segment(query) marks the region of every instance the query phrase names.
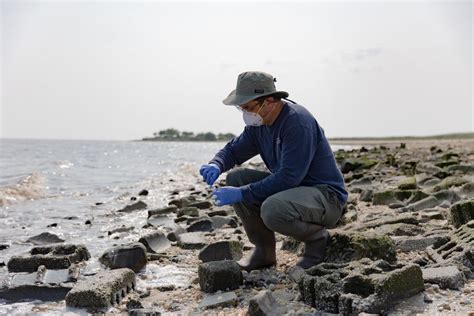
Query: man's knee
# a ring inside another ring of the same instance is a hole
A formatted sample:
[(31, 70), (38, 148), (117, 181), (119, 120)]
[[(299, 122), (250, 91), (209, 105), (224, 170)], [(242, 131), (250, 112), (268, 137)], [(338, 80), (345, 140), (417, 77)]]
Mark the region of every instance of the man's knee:
[(282, 202), (271, 196), (262, 203), (261, 207), (261, 211), (260, 215), (261, 215), (263, 221), (268, 228), (274, 231), (279, 231), (279, 227), (287, 221), (283, 215), (284, 210), (284, 206)]
[(231, 186), (239, 187), (242, 186), (241, 182), (243, 169), (233, 169), (227, 173), (226, 180), (226, 185)]

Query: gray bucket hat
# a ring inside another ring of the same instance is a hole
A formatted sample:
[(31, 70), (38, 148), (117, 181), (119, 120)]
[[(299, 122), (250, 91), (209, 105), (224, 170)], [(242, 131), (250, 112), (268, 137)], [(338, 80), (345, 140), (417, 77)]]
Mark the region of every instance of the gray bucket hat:
[(251, 71), (240, 73), (237, 80), (236, 89), (231, 92), (222, 102), (226, 105), (241, 105), (260, 97), (277, 94), (283, 98), (286, 98), (290, 95), (284, 91), (277, 91), (274, 83), (277, 80), (271, 75), (263, 72)]

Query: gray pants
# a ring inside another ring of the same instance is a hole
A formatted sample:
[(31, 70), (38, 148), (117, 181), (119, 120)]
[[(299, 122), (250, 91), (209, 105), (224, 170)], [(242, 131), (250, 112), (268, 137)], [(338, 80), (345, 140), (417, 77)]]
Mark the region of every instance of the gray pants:
[[(296, 224), (299, 221), (321, 225), (328, 228), (334, 227), (342, 215), (344, 205), (341, 205), (335, 193), (328, 189), (328, 185), (318, 185), (313, 187), (302, 186), (282, 191), (270, 196), (261, 204), (255, 204), (244, 202), (238, 203), (233, 205), (236, 213), (240, 218), (244, 218), (254, 216), (260, 216), (265, 224), (270, 230), (289, 236), (299, 235), (294, 231), (300, 226)], [(227, 185), (239, 187), (256, 182), (270, 175), (270, 173), (244, 168), (238, 168), (231, 171), (227, 174)]]

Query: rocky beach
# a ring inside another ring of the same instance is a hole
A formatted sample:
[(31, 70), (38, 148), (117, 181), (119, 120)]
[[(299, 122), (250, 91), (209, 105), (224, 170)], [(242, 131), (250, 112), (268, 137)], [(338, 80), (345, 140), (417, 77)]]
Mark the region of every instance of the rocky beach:
[[(57, 218), (56, 227), (72, 221), (82, 227), (92, 227), (104, 223), (113, 223), (91, 237), (90, 244), (77, 244), (73, 238), (63, 238), (50, 223), (44, 223), (44, 231), (35, 235), (26, 236), (22, 242), (7, 242), (0, 244), (1, 286), (0, 290), (1, 310), (7, 313), (85, 314), (99, 311), (113, 314), (126, 313), (133, 315), (201, 314), (236, 315), (311, 315), (321, 313), (350, 315), (364, 313), (375, 314), (474, 315), (474, 140), (413, 141), (366, 144), (356, 149), (335, 151), (335, 156), (350, 193), (345, 213), (338, 226), (330, 230), (331, 240), (324, 262), (305, 271), (294, 269), (294, 264), (303, 250), (303, 244), (291, 238), (277, 234), (277, 266), (249, 273), (240, 270), (235, 262), (252, 249), (239, 220), (230, 206), (216, 207), (211, 198), (212, 188), (207, 187), (195, 170), (189, 170), (186, 177), (174, 177), (170, 173), (166, 182), (164, 199), (156, 199), (153, 189), (146, 187), (120, 196), (112, 202), (97, 200), (95, 217)], [(103, 249), (94, 244), (94, 240), (109, 240), (110, 247)], [(264, 170), (263, 164), (251, 162), (245, 166)], [(225, 173), (218, 181), (217, 186), (225, 185)]]

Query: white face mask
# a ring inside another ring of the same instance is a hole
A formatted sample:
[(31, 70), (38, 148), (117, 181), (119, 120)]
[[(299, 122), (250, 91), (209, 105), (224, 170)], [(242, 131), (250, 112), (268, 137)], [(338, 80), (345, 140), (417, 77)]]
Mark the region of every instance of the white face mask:
[(257, 113), (255, 113), (243, 110), (243, 119), (246, 125), (251, 126), (259, 126), (263, 125), (263, 119), (259, 113), (262, 108), (263, 108), (263, 103), (260, 107), (260, 108)]
[(259, 126), (263, 125), (263, 120), (261, 116), (259, 114), (251, 112), (245, 111), (243, 111), (243, 119), (246, 125), (251, 126)]

